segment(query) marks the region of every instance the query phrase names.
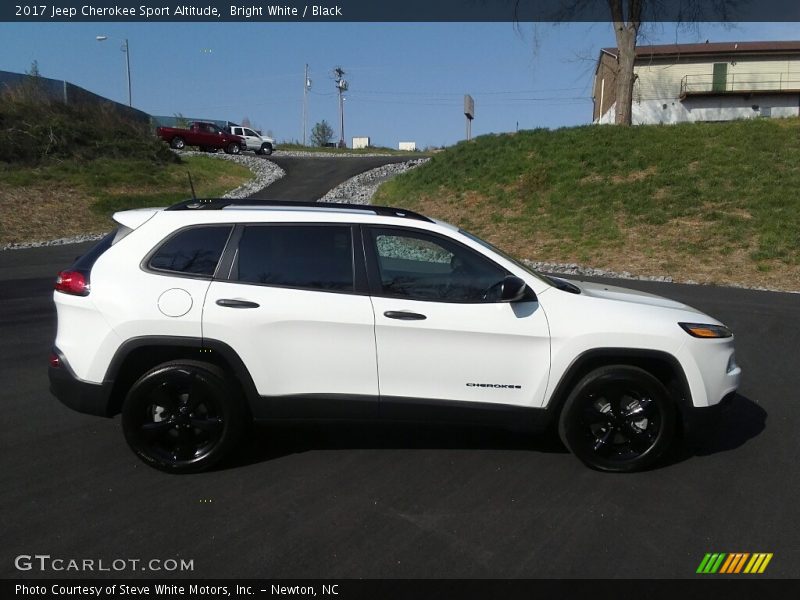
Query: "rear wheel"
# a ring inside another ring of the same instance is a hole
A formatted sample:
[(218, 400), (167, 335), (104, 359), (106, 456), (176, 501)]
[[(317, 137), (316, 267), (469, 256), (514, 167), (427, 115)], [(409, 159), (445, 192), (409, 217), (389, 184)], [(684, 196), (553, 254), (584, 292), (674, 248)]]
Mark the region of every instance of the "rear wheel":
[(559, 423), (559, 434), (564, 444), (585, 464), (596, 469), (615, 472), (628, 472), (642, 470), (653, 465), (669, 446), (674, 436), (676, 416), (675, 404), (663, 384), (646, 370), (631, 366), (615, 365), (596, 369), (581, 379), (569, 395), (561, 412)]
[(186, 473), (203, 471), (216, 465), (232, 451), (240, 440), (245, 429), (246, 415), (241, 395), (236, 386), (229, 382), (224, 372), (214, 365), (195, 361), (182, 360), (162, 364), (145, 373), (131, 388), (124, 402), (122, 412), (122, 427), (127, 442), (136, 455), (147, 464), (161, 470), (174, 473)]
[(171, 141), (170, 144), (172, 148), (177, 149), (184, 149), (185, 147), (185, 142), (183, 138), (179, 136), (175, 136)]

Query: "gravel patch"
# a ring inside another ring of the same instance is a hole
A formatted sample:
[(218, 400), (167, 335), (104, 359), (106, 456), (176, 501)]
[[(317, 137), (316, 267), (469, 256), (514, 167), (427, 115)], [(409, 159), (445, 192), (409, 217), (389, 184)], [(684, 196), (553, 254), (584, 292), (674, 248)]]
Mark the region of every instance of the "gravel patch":
[(52, 246), (56, 246), (79, 243), (98, 240), (105, 236), (108, 232), (93, 233), (64, 238), (59, 238), (51, 240), (9, 243), (0, 247), (0, 251), (25, 249), (30, 248)]
[[(223, 197), (236, 199), (245, 198), (285, 176), (285, 172), (274, 163), (254, 156), (219, 154), (194, 151), (176, 152), (182, 156), (206, 156), (236, 162), (250, 169), (254, 177), (237, 188), (226, 193)], [(24, 249), (38, 247), (66, 245), (98, 240), (105, 236), (107, 232), (100, 232), (50, 240), (8, 243), (0, 247), (0, 251)]]
[(404, 162), (388, 164), (362, 173), (346, 181), (329, 191), (318, 201), (323, 202), (342, 203), (369, 204), (378, 187), (386, 181), (400, 174), (424, 164), (430, 158), (421, 158)]
[[(520, 261), (527, 266), (544, 273), (559, 275), (600, 277), (615, 279), (620, 279), (674, 283), (693, 285), (718, 285), (718, 284), (699, 282), (691, 279), (677, 280), (670, 276), (656, 275), (636, 275), (626, 271), (618, 272), (611, 270), (582, 266), (575, 263), (560, 263), (542, 262), (524, 259)], [(779, 289), (760, 286), (752, 286), (736, 283), (725, 283), (723, 287), (729, 287), (765, 291), (800, 294), (800, 291)]]

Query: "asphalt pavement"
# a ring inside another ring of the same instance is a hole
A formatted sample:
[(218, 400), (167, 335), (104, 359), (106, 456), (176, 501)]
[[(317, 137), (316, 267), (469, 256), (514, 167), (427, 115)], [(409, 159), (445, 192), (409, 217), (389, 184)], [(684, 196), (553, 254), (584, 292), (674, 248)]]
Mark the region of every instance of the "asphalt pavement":
[(303, 201), (316, 201), (336, 186), (362, 172), (388, 164), (408, 161), (414, 157), (404, 156), (377, 156), (315, 157), (311, 158), (278, 156), (273, 155), (268, 158), (286, 172), (286, 176), (267, 187), (251, 195), (252, 198), (272, 200)]

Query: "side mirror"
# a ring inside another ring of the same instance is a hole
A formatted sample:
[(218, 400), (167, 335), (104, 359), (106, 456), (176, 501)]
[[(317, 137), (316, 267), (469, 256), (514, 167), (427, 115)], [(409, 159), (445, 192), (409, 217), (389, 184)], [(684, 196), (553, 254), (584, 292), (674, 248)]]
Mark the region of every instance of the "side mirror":
[(536, 299), (536, 295), (521, 278), (514, 276), (506, 276), (501, 284), (500, 302), (517, 302), (525, 300), (531, 301)]

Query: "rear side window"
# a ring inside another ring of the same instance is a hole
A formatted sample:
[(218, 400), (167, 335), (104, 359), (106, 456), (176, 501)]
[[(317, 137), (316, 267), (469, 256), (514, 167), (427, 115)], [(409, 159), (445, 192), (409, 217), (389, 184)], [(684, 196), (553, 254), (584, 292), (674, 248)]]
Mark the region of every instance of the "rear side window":
[(114, 229), (84, 254), (77, 258), (69, 270), (78, 271), (88, 275), (96, 261), (106, 250), (111, 247), (118, 233), (118, 229)]
[(354, 291), (353, 260), (353, 247), (350, 227), (330, 225), (267, 225), (245, 227), (239, 246), (237, 263), (234, 267), (233, 279), (240, 282), (317, 290), (350, 292)]
[(125, 237), (133, 230), (123, 225), (120, 225), (105, 236), (84, 254), (78, 257), (69, 270), (78, 271), (88, 276), (96, 260), (112, 246)]
[(213, 275), (232, 228), (231, 226), (213, 226), (209, 227), (197, 227), (183, 230), (170, 238), (153, 254), (148, 264), (151, 269), (192, 275), (209, 276)]

